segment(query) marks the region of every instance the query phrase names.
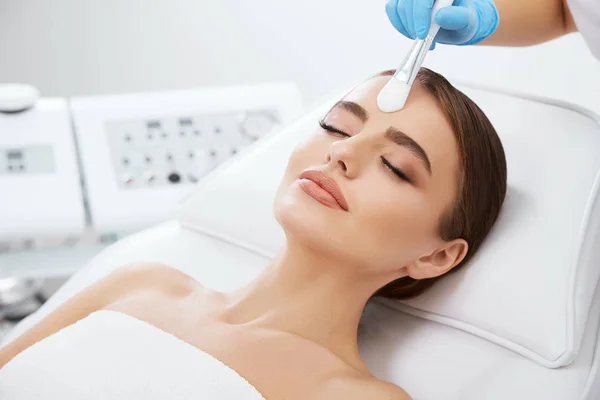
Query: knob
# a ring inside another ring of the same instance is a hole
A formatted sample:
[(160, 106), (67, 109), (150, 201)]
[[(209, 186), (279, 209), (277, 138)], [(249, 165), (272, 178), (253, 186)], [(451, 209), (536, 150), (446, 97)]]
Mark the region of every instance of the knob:
[(34, 106), (40, 95), (39, 90), (32, 85), (16, 83), (10, 83), (6, 84), (0, 84), (0, 112), (12, 113), (26, 110)]
[(136, 151), (128, 151), (130, 152), (126, 152), (123, 156), (122, 161), (123, 166), (125, 166), (138, 167), (143, 165), (145, 160), (144, 155)]
[(171, 173), (170, 173), (167, 178), (170, 183), (176, 184), (180, 182), (181, 180), (181, 175), (175, 172)]
[(133, 177), (127, 174), (123, 174), (121, 178), (122, 183), (125, 185), (129, 186), (133, 184)]
[(276, 118), (272, 114), (265, 112), (252, 112), (246, 114), (241, 124), (240, 128), (243, 134), (254, 141), (267, 134), (273, 129), (278, 122)]
[(156, 175), (155, 174), (151, 172), (147, 172), (144, 176), (145, 179), (148, 184), (150, 184), (154, 183), (156, 179)]

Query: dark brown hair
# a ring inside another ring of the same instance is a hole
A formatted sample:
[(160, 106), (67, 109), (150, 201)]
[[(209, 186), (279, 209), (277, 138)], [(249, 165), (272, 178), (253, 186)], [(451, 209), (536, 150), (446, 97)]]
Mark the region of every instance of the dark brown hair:
[[(497, 219), (505, 197), (507, 176), (505, 153), (501, 142), (492, 124), (480, 108), (462, 92), (454, 88), (443, 76), (423, 67), (419, 73), (415, 82), (424, 88), (437, 100), (453, 130), (458, 145), (460, 158), (458, 195), (452, 207), (443, 216), (440, 222), (439, 233), (442, 239), (448, 241), (461, 238), (469, 244), (468, 252), (462, 262), (449, 272), (453, 272), (464, 265), (477, 251)], [(393, 281), (376, 292), (375, 296), (398, 299), (413, 297), (420, 294), (442, 277), (418, 280), (408, 277), (404, 277)], [(394, 74), (394, 69), (380, 73), (376, 76), (389, 76)]]

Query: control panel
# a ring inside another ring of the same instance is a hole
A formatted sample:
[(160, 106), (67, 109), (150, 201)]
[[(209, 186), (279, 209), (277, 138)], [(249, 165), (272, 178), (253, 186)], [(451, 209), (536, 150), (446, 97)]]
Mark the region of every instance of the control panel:
[(180, 204), (211, 170), (230, 158), (235, 157), (261, 139), (299, 115), (301, 111), (300, 93), (294, 83), (265, 83), (222, 87), (208, 87), (177, 91), (78, 97), (70, 100), (70, 108), (82, 172), (85, 197), (91, 223), (96, 236), (114, 239), (167, 220), (174, 214)]
[(33, 145), (25, 147), (0, 148), (0, 174), (30, 174), (51, 173), (55, 172), (54, 150), (52, 145), (47, 144), (43, 145)]
[(200, 114), (183, 116), (109, 122), (106, 125), (107, 142), (109, 146), (116, 185), (123, 190), (163, 187), (197, 182), (219, 164), (237, 153), (271, 131), (280, 124), (280, 118), (276, 110), (263, 110), (247, 111), (241, 110), (227, 113)]

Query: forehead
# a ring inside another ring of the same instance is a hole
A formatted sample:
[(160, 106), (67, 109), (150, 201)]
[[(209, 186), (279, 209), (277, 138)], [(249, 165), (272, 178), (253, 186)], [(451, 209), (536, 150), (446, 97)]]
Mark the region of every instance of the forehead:
[[(417, 142), (425, 151), (430, 159), (433, 171), (447, 170), (456, 171), (458, 167), (458, 149), (455, 135), (449, 122), (439, 103), (426, 89), (415, 83), (412, 88), (403, 109), (392, 113), (385, 113), (379, 110), (377, 103), (377, 95), (389, 80), (388, 76), (371, 78), (360, 84), (342, 99), (359, 104), (367, 111), (369, 118), (366, 123), (373, 131), (384, 131), (391, 126), (403, 132)], [(349, 114), (348, 118), (352, 118)]]
[[(391, 113), (387, 113), (380, 111), (377, 105), (377, 96), (381, 90), (390, 79), (388, 76), (372, 78), (362, 83), (356, 87), (343, 98), (343, 100), (357, 103), (366, 109), (369, 115), (369, 122), (384, 125), (386, 124), (394, 126), (400, 129), (402, 125), (407, 126), (418, 125), (418, 131), (441, 131), (441, 133), (452, 133), (451, 127), (447, 120), (444, 112), (437, 101), (426, 89), (415, 83), (412, 88), (407, 100), (404, 108), (396, 112)], [(411, 132), (404, 132), (407, 134), (412, 137)]]

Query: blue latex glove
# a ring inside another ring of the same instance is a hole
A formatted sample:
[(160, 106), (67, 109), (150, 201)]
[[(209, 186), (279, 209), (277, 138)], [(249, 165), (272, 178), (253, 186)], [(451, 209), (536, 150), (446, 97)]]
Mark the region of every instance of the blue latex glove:
[[(440, 28), (439, 32), (436, 37), (435, 42), (439, 43), (457, 45), (472, 45), (481, 42), (496, 30), (499, 20), (498, 12), (492, 0), (455, 0), (453, 6), (442, 8), (437, 14), (435, 19)], [(393, 26), (402, 34), (411, 39), (424, 39), (428, 34), (431, 23), (431, 14), (434, 0), (389, 0), (386, 6), (386, 13)]]

